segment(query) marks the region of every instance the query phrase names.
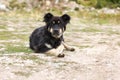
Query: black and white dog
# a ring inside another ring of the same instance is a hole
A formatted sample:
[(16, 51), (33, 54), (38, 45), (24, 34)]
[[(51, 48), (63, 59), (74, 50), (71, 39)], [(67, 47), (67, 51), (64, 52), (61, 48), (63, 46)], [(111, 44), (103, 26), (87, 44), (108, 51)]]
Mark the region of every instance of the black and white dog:
[(63, 34), (66, 29), (67, 22), (68, 24), (70, 20), (70, 16), (66, 14), (63, 15), (59, 17), (60, 16), (54, 16), (50, 13), (46, 13), (48, 14), (45, 14), (44, 19), (44, 23), (45, 21), (46, 25), (42, 27), (40, 27), (34, 30), (30, 37), (30, 48), (36, 52), (37, 53), (44, 53), (59, 56), (57, 57), (62, 57), (66, 56), (62, 53), (64, 49), (71, 51), (74, 51), (75, 49), (69, 46), (64, 43)]

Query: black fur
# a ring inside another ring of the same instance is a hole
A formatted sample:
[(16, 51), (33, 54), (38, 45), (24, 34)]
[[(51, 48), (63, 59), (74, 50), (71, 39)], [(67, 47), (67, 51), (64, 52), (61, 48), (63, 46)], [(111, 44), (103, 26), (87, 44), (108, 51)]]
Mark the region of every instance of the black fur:
[[(58, 30), (61, 29), (62, 29), (62, 33), (64, 32), (66, 28), (66, 24), (69, 23), (70, 19), (70, 16), (66, 14), (62, 15), (61, 17), (55, 16), (54, 17), (51, 13), (47, 13), (46, 15), (45, 13), (44, 19), (44, 23), (45, 21), (46, 25), (42, 27), (40, 27), (34, 30), (30, 37), (30, 48), (36, 52), (37, 53), (43, 53), (51, 49), (56, 48), (60, 45), (63, 40), (64, 42), (63, 35), (62, 35), (58, 38), (54, 37), (50, 31), (48, 30), (52, 28), (53, 30), (56, 29), (56, 26)], [(49, 47), (45, 46), (45, 43), (49, 44), (53, 47), (51, 48), (47, 48)], [(60, 22), (58, 25), (57, 20), (60, 20)], [(55, 24), (54, 26), (52, 23), (52, 21), (55, 21), (54, 25)]]

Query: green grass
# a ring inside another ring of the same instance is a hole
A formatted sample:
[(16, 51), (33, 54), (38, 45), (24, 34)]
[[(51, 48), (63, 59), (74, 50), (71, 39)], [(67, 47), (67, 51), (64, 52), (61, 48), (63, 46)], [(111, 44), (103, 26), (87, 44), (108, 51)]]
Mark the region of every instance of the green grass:
[(6, 26), (4, 25), (0, 25), (0, 29), (6, 29)]
[[(27, 60), (31, 60), (38, 64), (44, 64), (44, 62), (47, 62), (43, 59), (42, 59), (36, 55), (25, 55), (20, 57), (22, 58), (20, 59)], [(30, 67), (30, 66), (29, 65), (29, 67)], [(32, 67), (32, 66), (31, 65), (31, 67)]]
[(27, 56), (22, 56), (21, 58), (24, 60), (30, 59), (31, 60), (38, 60), (39, 58), (39, 57), (34, 55), (30, 56), (31, 55)]
[(88, 45), (79, 45), (78, 47), (81, 49), (88, 48), (92, 47)]
[(98, 44), (106, 44), (106, 42), (105, 41), (102, 41), (98, 42)]
[(32, 74), (32, 73), (25, 71), (27, 72), (19, 71), (15, 71), (17, 72), (12, 72), (16, 75), (28, 77)]
[(28, 53), (32, 53), (32, 52), (29, 48), (22, 44), (17, 44), (20, 46), (14, 46), (14, 44), (9, 44), (7, 45), (6, 46), (6, 52), (11, 53), (17, 53), (21, 52)]
[(115, 34), (120, 35), (120, 31), (115, 31), (117, 30), (113, 31), (115, 30), (109, 30), (107, 31), (109, 35), (110, 33), (111, 35)]
[(119, 45), (117, 46), (120, 46), (120, 42), (116, 43)]
[(104, 24), (108, 23), (108, 20), (104, 19), (105, 20), (102, 19), (100, 19), (96, 22), (101, 25)]
[(4, 31), (0, 31), (0, 39), (3, 40), (8, 40), (12, 39), (14, 35), (13, 35), (11, 31), (6, 31), (8, 30)]
[(100, 29), (98, 29), (94, 27), (87, 27), (85, 28), (80, 30), (80, 31), (85, 32), (102, 32), (102, 30)]
[[(95, 11), (79, 11), (69, 12), (67, 13), (73, 17), (75, 17), (79, 18), (85, 22), (83, 23), (96, 23), (101, 25), (104, 24), (102, 25), (107, 24), (120, 24), (120, 14), (119, 13), (117, 14), (108, 14), (102, 13), (98, 13), (96, 9)], [(77, 20), (77, 22), (78, 22), (78, 21)]]

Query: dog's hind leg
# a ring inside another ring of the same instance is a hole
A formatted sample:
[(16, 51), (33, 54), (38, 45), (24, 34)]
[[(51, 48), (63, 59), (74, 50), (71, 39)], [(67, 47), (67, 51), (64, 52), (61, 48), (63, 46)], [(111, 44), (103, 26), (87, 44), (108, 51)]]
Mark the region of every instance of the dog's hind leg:
[(56, 49), (50, 49), (52, 50), (48, 50), (47, 52), (44, 52), (48, 55), (56, 56), (58, 52), (57, 51)]
[(67, 45), (65, 42), (62, 42), (63, 46), (64, 44), (65, 49), (71, 51), (75, 51), (75, 48), (72, 47)]
[(61, 43), (61, 45), (56, 48), (57, 49), (54, 48), (44, 53), (47, 53), (45, 54), (56, 56), (60, 57), (64, 57), (66, 55), (62, 54), (62, 53), (64, 49), (64, 47)]

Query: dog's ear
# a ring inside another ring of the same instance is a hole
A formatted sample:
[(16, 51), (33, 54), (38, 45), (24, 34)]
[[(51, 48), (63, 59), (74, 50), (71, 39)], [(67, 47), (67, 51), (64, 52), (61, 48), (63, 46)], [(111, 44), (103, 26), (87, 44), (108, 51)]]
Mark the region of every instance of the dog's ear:
[(71, 18), (70, 17), (69, 15), (65, 14), (61, 16), (62, 20), (66, 23), (65, 24), (69, 23)]
[(43, 21), (47, 23), (48, 22), (52, 19), (53, 15), (51, 13), (47, 13), (46, 15), (45, 13), (44, 20)]

